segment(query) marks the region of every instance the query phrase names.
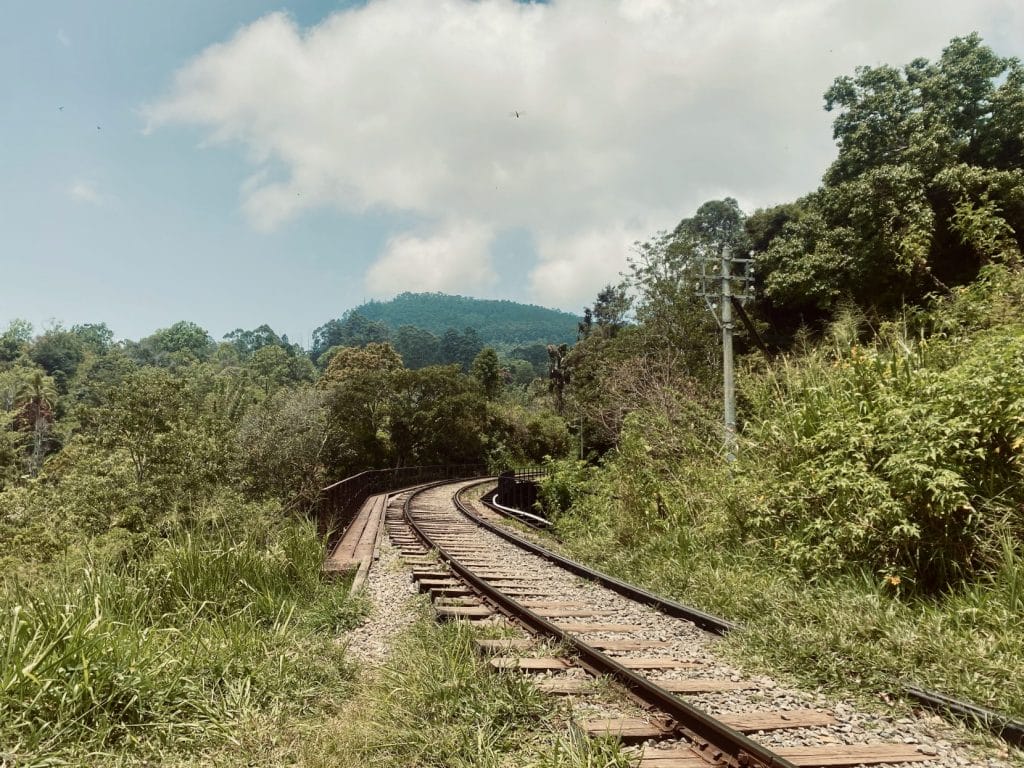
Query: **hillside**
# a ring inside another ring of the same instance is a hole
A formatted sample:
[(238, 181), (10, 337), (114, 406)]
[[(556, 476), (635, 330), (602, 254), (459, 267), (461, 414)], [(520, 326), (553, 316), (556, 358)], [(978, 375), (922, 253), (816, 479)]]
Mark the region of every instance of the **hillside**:
[(528, 305), (506, 300), (488, 300), (438, 293), (407, 293), (399, 295), (387, 302), (371, 301), (352, 310), (372, 321), (378, 321), (395, 330), (404, 325), (412, 325), (439, 335), (451, 328), (461, 330), (468, 327), (474, 328), (485, 343), (496, 344), (523, 344), (531, 342), (572, 343), (576, 337), (578, 318), (570, 313), (534, 305)]

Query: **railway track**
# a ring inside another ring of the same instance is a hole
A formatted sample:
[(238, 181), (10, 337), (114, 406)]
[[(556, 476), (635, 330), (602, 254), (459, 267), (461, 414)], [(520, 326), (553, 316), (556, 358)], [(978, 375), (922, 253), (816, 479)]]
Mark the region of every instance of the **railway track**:
[(713, 618), (658, 598), (613, 580), (602, 579), (546, 551), (530, 551), (486, 518), (498, 515), (460, 496), (478, 481), (430, 485), (404, 494), (386, 510), (386, 533), (411, 569), (419, 591), (428, 594), (440, 619), (472, 622), (486, 629), (477, 643), (492, 668), (535, 676), (538, 687), (554, 695), (572, 697), (581, 728), (591, 734), (615, 736), (635, 748), (640, 768), (677, 768), (791, 766), (921, 765), (941, 759), (934, 748), (872, 739), (873, 743), (857, 743), (861, 729), (851, 727), (848, 713), (798, 703), (765, 680), (744, 678), (714, 658), (709, 632), (719, 631)]

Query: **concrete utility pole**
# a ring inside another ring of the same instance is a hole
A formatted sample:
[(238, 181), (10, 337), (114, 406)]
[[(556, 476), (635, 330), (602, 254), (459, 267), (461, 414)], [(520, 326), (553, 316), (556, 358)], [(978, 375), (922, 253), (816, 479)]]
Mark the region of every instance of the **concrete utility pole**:
[(732, 261), (730, 248), (726, 247), (722, 249), (721, 264), (721, 322), (723, 353), (723, 382), (725, 434), (724, 439), (727, 460), (731, 462), (735, 458), (736, 438), (735, 391), (734, 374), (732, 298), (731, 278), (732, 274)]
[[(703, 297), (722, 332), (723, 360), (724, 442), (727, 461), (731, 462), (735, 458), (736, 446), (736, 422), (733, 335), (734, 328), (733, 315), (733, 302), (745, 303), (753, 296), (753, 270), (751, 258), (734, 258), (728, 246), (722, 246), (717, 254), (709, 254), (698, 258), (701, 265), (701, 275), (696, 287), (698, 294)], [(740, 274), (734, 274), (733, 265), (740, 265)]]

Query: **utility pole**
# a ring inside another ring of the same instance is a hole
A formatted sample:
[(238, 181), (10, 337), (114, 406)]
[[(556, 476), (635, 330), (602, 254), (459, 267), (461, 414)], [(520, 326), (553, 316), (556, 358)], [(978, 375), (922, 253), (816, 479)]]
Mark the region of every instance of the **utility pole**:
[[(736, 422), (733, 335), (734, 330), (733, 313), (733, 302), (738, 302), (742, 307), (753, 295), (753, 258), (735, 258), (728, 246), (721, 246), (716, 253), (711, 253), (697, 257), (701, 267), (700, 277), (696, 284), (697, 293), (703, 297), (709, 309), (722, 331), (723, 366), (724, 444), (727, 461), (733, 462), (736, 451)], [(738, 272), (734, 272), (734, 265), (739, 267)]]

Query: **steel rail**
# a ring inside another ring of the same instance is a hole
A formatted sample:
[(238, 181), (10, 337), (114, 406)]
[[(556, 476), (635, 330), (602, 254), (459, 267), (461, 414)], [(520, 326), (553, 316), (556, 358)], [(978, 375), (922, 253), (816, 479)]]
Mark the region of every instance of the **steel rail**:
[[(667, 615), (687, 620), (707, 631), (720, 635), (739, 629), (739, 625), (638, 587), (551, 551), (481, 517), (468, 508), (462, 500), (461, 491), (453, 498), (456, 508), (475, 523), (519, 547), (543, 558), (586, 579), (597, 582), (630, 599), (656, 608)], [(493, 481), (485, 480), (477, 484)]]
[(982, 707), (972, 703), (963, 701), (932, 691), (925, 690), (912, 685), (904, 685), (903, 689), (904, 693), (928, 708), (953, 716), (961, 720), (974, 721), (1005, 741), (1020, 747), (1024, 747), (1024, 722), (1015, 720), (1008, 716)]
[(550, 521), (544, 518), (516, 508), (504, 505), (498, 502), (499, 494), (495, 492), (480, 500), (487, 506), (487, 507), (502, 514), (532, 527), (535, 529), (542, 530), (553, 525)]
[[(522, 605), (477, 575), (443, 547), (418, 525), (412, 512), (412, 502), (424, 489), (410, 495), (403, 507), (403, 514), (408, 525), (427, 546), (437, 551), (439, 556), (458, 576), (505, 614), (523, 623), (537, 633), (549, 636), (573, 650), (590, 671), (612, 676), (634, 695), (667, 714), (674, 722), (676, 730), (688, 738), (695, 753), (713, 765), (737, 768), (797, 768), (791, 762), (697, 708), (680, 699), (645, 677), (633, 671)], [(453, 502), (459, 503), (458, 492), (452, 498)]]

